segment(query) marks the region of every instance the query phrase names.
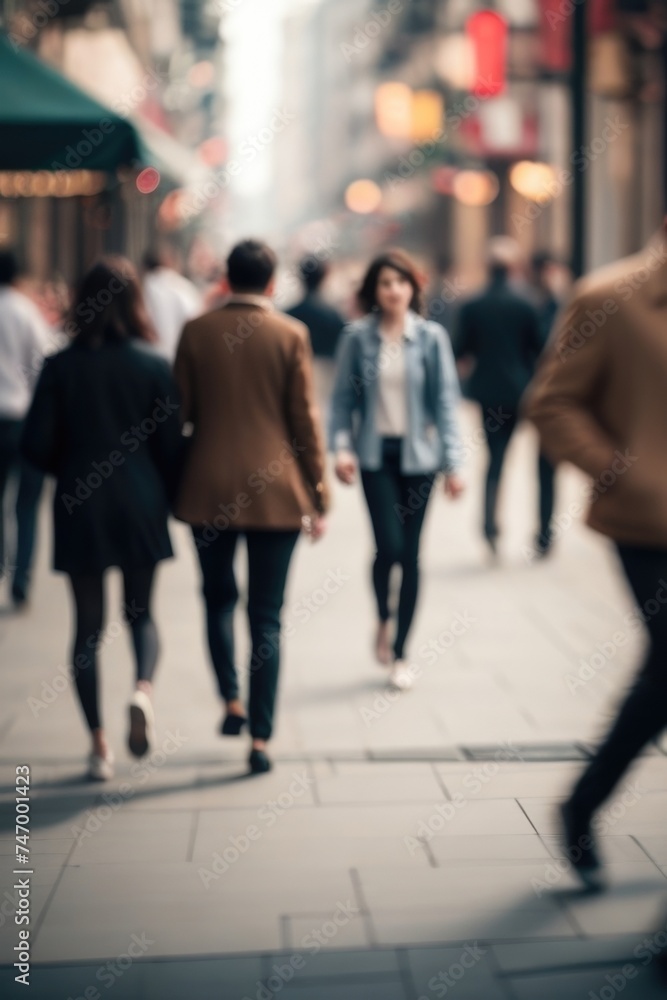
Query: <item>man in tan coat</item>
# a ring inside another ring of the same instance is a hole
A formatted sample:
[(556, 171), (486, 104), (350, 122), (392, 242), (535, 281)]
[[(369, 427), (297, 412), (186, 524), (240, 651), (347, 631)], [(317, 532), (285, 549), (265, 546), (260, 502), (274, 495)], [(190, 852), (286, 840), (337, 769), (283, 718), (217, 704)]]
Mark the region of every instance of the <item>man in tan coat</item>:
[(568, 856), (585, 882), (595, 882), (599, 862), (591, 832), (592, 815), (607, 798), (635, 757), (667, 725), (667, 235), (664, 228), (636, 255), (590, 275), (576, 285), (568, 308), (560, 315), (543, 364), (529, 390), (525, 403), (526, 413), (539, 429), (544, 451), (555, 462), (570, 461), (592, 477), (586, 498), (589, 504), (588, 525), (612, 538), (651, 639), (644, 664), (608, 735), (562, 808)]
[(251, 771), (267, 771), (271, 765), (264, 749), (271, 733), (279, 670), (280, 617), (287, 574), (294, 547), (302, 528), (316, 538), (322, 533), (328, 500), (324, 479), (325, 455), (313, 394), (309, 333), (303, 324), (274, 310), (271, 300), (276, 259), (270, 247), (250, 239), (235, 246), (227, 260), (227, 273), (231, 294), (223, 306), (185, 325), (177, 351), (175, 372), (182, 396), (183, 418), (193, 429), (182, 483), (175, 509), (176, 516), (192, 525), (202, 572), (210, 654), (226, 710), (221, 733), (236, 736), (247, 721), (239, 693), (234, 655), (233, 618), (238, 596), (233, 565), (239, 535), (246, 537), (249, 570), (248, 613), (252, 642), (249, 717), (252, 740)]

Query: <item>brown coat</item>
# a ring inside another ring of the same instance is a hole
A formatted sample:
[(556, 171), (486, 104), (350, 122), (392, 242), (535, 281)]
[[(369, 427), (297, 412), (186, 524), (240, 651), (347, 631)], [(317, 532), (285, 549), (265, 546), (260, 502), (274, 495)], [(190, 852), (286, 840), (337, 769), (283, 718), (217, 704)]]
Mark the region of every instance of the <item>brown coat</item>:
[(545, 358), (525, 398), (525, 414), (537, 425), (545, 452), (555, 461), (571, 461), (594, 480), (581, 499), (589, 503), (588, 525), (620, 542), (667, 548), (667, 236), (660, 231), (641, 253), (592, 274), (578, 283), (568, 307), (561, 314), (551, 338)]
[(303, 515), (326, 510), (328, 499), (324, 481), (325, 455), (313, 393), (311, 355), (307, 327), (273, 309), (269, 301), (257, 296), (235, 296), (228, 304), (186, 324), (176, 353), (175, 374), (182, 395), (183, 419), (193, 424), (193, 435), (175, 511), (177, 517), (193, 525), (209, 524), (215, 528), (300, 529)]

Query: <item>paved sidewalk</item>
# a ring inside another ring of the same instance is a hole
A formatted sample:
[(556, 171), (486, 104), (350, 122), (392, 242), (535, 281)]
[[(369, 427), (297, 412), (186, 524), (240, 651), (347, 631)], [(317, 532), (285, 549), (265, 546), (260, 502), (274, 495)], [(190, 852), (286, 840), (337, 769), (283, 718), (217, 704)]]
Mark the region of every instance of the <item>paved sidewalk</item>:
[[(254, 998), (409, 1000), (447, 996), (479, 1000), (581, 997), (657, 998), (651, 948), (659, 949), (667, 919), (667, 757), (652, 747), (604, 812), (602, 844), (611, 888), (602, 896), (581, 896), (558, 847), (553, 811), (607, 722), (640, 654), (642, 639), (608, 544), (586, 531), (566, 510), (581, 497), (582, 481), (573, 473), (562, 476), (559, 499), (562, 533), (554, 558), (533, 566), (526, 557), (536, 499), (528, 473), (534, 464), (534, 438), (524, 430), (513, 444), (503, 496), (506, 531), (500, 565), (490, 568), (477, 534), (483, 449), (476, 444), (474, 414), (466, 412), (473, 489), (459, 507), (436, 498), (428, 517), (424, 550), (424, 585), (411, 653), (418, 676), (414, 690), (399, 698), (388, 698), (381, 669), (371, 661), (372, 607), (368, 584), (369, 536), (359, 491), (338, 489), (330, 533), (319, 546), (301, 545), (290, 584), (285, 619), (286, 641), (273, 773), (250, 779), (245, 774), (246, 742), (217, 737), (220, 711), (203, 643), (203, 625), (191, 542), (181, 525), (173, 530), (180, 557), (162, 570), (156, 605), (164, 650), (156, 694), (159, 727), (157, 751), (138, 765), (124, 751), (125, 706), (131, 686), (129, 647), (119, 622), (118, 580), (111, 587), (103, 669), (104, 712), (118, 761), (116, 778), (102, 789), (81, 780), (87, 742), (65, 669), (69, 609), (64, 582), (46, 571), (48, 551), (42, 551), (33, 607), (26, 616), (1, 616), (0, 763), (1, 774), (0, 983), (2, 995), (41, 998)], [(26, 994), (14, 982), (14, 788), (17, 763), (31, 767), (31, 988)]]

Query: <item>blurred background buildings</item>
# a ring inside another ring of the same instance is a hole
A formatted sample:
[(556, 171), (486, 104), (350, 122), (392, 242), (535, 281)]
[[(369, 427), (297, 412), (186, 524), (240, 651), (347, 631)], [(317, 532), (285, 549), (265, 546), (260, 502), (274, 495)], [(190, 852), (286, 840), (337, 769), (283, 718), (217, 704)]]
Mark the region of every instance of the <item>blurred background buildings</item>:
[[(19, 245), (35, 275), (47, 278), (57, 271), (69, 282), (102, 250), (119, 250), (138, 260), (145, 246), (159, 237), (173, 243), (196, 278), (210, 277), (216, 261), (234, 239), (252, 233), (270, 238), (290, 260), (305, 252), (337, 259), (343, 273), (383, 244), (399, 243), (416, 253), (433, 272), (461, 275), (466, 286), (482, 278), (486, 238), (499, 232), (516, 236), (527, 255), (539, 250), (586, 269), (636, 250), (657, 226), (664, 205), (665, 87), (667, 4), (659, 0), (267, 0), (4, 0), (0, 6), (10, 46), (0, 51), (0, 90), (3, 62), (30, 52), (122, 119), (136, 134), (136, 154), (89, 171), (86, 153), (73, 169), (37, 163), (0, 153), (0, 243)], [(44, 93), (37, 118), (59, 115)], [(37, 128), (33, 114), (25, 130)]]

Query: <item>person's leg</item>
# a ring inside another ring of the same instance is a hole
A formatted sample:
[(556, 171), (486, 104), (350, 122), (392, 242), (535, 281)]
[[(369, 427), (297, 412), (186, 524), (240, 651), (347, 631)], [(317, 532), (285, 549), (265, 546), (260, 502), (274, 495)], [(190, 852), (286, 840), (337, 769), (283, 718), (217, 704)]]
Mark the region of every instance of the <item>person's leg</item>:
[(9, 567), (6, 549), (5, 514), (5, 496), (10, 476), (19, 459), (19, 443), (21, 422), (14, 420), (0, 419), (0, 579), (8, 573)]
[(554, 494), (555, 468), (546, 456), (540, 452), (538, 462), (538, 469), (540, 500), (539, 505), (540, 529), (536, 542), (538, 551), (545, 553), (550, 549), (552, 541), (552, 530), (551, 525), (554, 507)]
[(249, 706), (250, 728), (254, 747), (261, 749), (271, 736), (280, 662), (280, 616), (284, 598), (284, 592), (291, 559), (299, 535), (298, 531), (250, 531), (246, 532), (248, 552), (248, 614), (252, 644), (252, 654), (250, 666), (250, 695)]
[(390, 463), (386, 461), (379, 471), (361, 471), (361, 479), (373, 531), (376, 548), (376, 552), (372, 569), (372, 579), (380, 623), (385, 623), (390, 619), (389, 598), (390, 575), (393, 566), (400, 562), (403, 549), (403, 528), (397, 514), (401, 501), (400, 478), (400, 470), (398, 462)]
[(151, 614), (150, 606), (156, 570), (156, 565), (123, 572), (124, 590), (124, 600), (123, 615), (130, 630), (135, 657), (136, 677), (136, 687), (150, 693), (152, 681), (160, 650), (157, 629)]
[(243, 707), (239, 699), (238, 679), (235, 663), (234, 632), (233, 625), (238, 593), (234, 572), (234, 558), (239, 532), (222, 530), (211, 542), (204, 539), (205, 529), (192, 528), (202, 572), (209, 650), (220, 693), (229, 711), (238, 715), (243, 715)]
[(399, 602), (397, 631), (394, 646), (394, 655), (397, 660), (404, 659), (404, 647), (414, 616), (417, 600), (419, 584), (419, 546), (426, 510), (433, 486), (434, 475), (423, 475), (421, 476), (402, 476), (400, 485), (401, 493), (401, 508), (397, 516), (402, 523), (403, 531), (403, 549), (401, 558), (402, 578)]
[(16, 565), (12, 585), (12, 595), (16, 604), (23, 604), (27, 599), (35, 546), (38, 511), (44, 483), (44, 474), (25, 460), (21, 460), (20, 477), (16, 502), (17, 540)]
[(648, 742), (659, 734), (667, 723), (667, 551), (619, 545), (618, 550), (628, 580), (638, 605), (644, 611), (649, 637), (649, 645), (642, 669), (624, 702), (607, 736), (576, 785), (568, 803), (575, 825), (582, 828), (587, 827), (594, 812), (610, 794), (632, 762)]
[(72, 654), (72, 667), (77, 692), (87, 725), (91, 733), (94, 753), (104, 757), (108, 750), (102, 725), (98, 697), (97, 668), (97, 653), (103, 630), (104, 614), (103, 575), (70, 575), (70, 582), (75, 611), (75, 627)]
[(497, 500), (501, 475), (506, 451), (517, 422), (517, 415), (513, 413), (509, 414), (500, 424), (490, 421), (483, 410), (483, 423), (489, 454), (485, 486), (484, 517), (484, 536), (492, 543), (498, 535), (496, 516)]

